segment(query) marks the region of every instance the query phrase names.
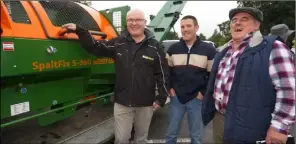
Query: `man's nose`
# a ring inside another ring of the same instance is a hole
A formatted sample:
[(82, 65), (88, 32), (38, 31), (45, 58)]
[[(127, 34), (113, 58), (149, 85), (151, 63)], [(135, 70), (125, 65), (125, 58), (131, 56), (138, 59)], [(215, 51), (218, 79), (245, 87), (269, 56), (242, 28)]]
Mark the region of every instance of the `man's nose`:
[(241, 25), (244, 20), (240, 19), (239, 19), (235, 21), (235, 25)]
[(241, 21), (236, 21), (235, 26), (241, 26)]
[(184, 30), (184, 32), (188, 32), (188, 28), (185, 27)]

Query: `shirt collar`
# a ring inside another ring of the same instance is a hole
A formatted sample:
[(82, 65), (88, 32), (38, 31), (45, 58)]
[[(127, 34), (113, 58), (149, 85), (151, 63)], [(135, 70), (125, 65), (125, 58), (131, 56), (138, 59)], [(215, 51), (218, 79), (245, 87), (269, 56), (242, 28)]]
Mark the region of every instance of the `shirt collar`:
[[(242, 43), (247, 43), (245, 42), (249, 43), (251, 38), (254, 36), (254, 32), (249, 32), (251, 33), (246, 34), (243, 39)], [(233, 40), (230, 40), (227, 46), (228, 47), (232, 46), (233, 42)]]

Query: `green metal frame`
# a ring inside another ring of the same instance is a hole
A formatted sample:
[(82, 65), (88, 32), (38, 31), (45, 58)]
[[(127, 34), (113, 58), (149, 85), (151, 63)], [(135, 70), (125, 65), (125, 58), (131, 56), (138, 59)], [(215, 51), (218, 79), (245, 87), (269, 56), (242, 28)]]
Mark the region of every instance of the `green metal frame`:
[[(74, 41), (58, 40), (40, 40), (32, 39), (10, 38), (1, 37), (1, 42), (13, 42), (16, 50), (12, 52), (1, 51), (1, 80), (2, 84), (1, 89), (1, 120), (12, 117), (24, 115), (22, 114), (16, 115), (12, 115), (12, 105), (19, 104), (25, 102), (29, 102), (29, 112), (43, 113), (81, 101), (86, 96), (88, 88), (88, 81), (91, 76), (91, 64), (86, 63), (94, 61), (98, 58), (91, 57), (81, 48), (79, 43)], [(64, 109), (60, 112), (43, 115), (38, 117), (38, 123), (41, 125), (47, 125), (71, 116), (75, 113), (76, 108), (73, 109)], [(105, 83), (96, 88), (96, 94), (101, 94), (113, 92), (114, 82), (109, 83), (105, 82)], [(105, 68), (99, 72), (111, 71), (110, 75), (114, 75), (113, 69), (112, 65), (101, 65), (101, 68)], [(57, 48), (57, 53), (53, 54), (47, 54), (47, 48), (51, 46)], [(29, 51), (25, 48), (30, 48)]]
[(177, 20), (178, 20), (182, 10), (187, 2), (188, 1), (183, 1), (177, 0), (179, 1), (174, 0), (176, 1), (167, 1), (158, 13), (151, 21), (147, 27), (149, 29), (154, 33), (155, 37), (155, 39), (161, 42), (163, 41), (166, 35), (171, 29), (175, 24)]
[[(8, 119), (17, 117), (16, 120), (1, 123), (1, 129), (30, 119), (37, 118), (39, 125), (44, 126), (67, 118), (75, 114), (77, 106), (91, 101), (96, 100), (98, 104), (103, 105), (110, 102), (110, 98), (113, 94), (115, 83), (115, 76), (114, 63), (108, 59), (102, 57), (98, 58), (94, 56), (90, 56), (86, 51), (81, 48), (80, 44), (76, 41), (47, 39), (49, 40), (28, 39), (5, 37), (1, 37), (1, 42), (14, 42), (15, 51), (11, 52), (1, 52), (1, 120), (5, 121)], [(185, 4), (171, 6), (174, 2), (167, 2), (165, 5), (148, 26), (155, 34), (157, 40), (161, 41), (162, 39), (175, 23), (177, 18), (176, 15), (163, 17), (163, 14), (180, 12)], [(113, 13), (117, 11), (121, 11), (121, 29), (126, 29), (126, 14), (130, 9), (129, 5), (121, 7), (100, 11), (107, 19), (111, 24), (113, 21)], [(11, 106), (25, 102), (29, 102), (30, 111), (28, 112), (14, 116), (11, 115)], [(57, 52), (52, 54), (46, 53), (49, 47), (57, 48)], [(105, 59), (110, 62), (97, 65), (92, 63)], [(94, 98), (85, 100), (85, 97), (93, 94)], [(156, 28), (164, 28), (164, 31), (159, 32)], [(36, 113), (32, 115), (26, 116), (29, 112)]]
[(107, 94), (106, 94), (90, 99), (83, 101), (79, 101), (75, 103), (71, 104), (68, 105), (63, 107), (57, 108), (53, 110), (48, 111), (34, 115), (27, 117), (15, 120), (16, 121), (12, 121), (2, 124), (1, 123), (1, 128), (4, 128), (15, 124), (29, 120), (40, 117), (46, 115), (56, 112), (66, 109), (70, 109), (69, 108), (73, 110), (74, 111), (76, 106), (84, 104), (90, 102), (94, 100), (105, 99), (115, 94), (113, 93), (109, 93)]
[[(91, 68), (87, 91), (86, 90), (86, 95), (90, 95), (98, 93), (101, 89), (105, 89), (105, 86), (110, 87), (108, 86), (114, 87), (115, 83), (115, 76), (114, 63), (112, 62), (113, 63), (98, 65), (92, 65)], [(105, 10), (99, 11), (108, 21), (112, 26), (118, 35), (119, 35), (112, 23), (113, 21), (113, 13), (116, 12), (120, 11), (122, 15), (121, 16), (121, 20), (123, 25), (121, 26), (122, 28), (125, 27), (126, 23), (126, 14), (130, 9), (130, 7), (128, 6), (121, 6), (123, 7), (118, 7)], [(107, 59), (102, 57), (101, 57), (103, 59)]]
[(121, 12), (121, 28), (122, 30), (126, 29), (126, 16), (127, 12), (131, 9), (130, 8), (129, 6), (121, 6), (123, 7), (119, 7), (103, 10), (99, 11), (100, 13), (106, 17), (110, 24), (112, 24), (113, 27), (117, 33), (117, 35), (121, 35), (120, 34), (116, 29), (114, 26), (113, 19), (114, 21), (113, 16), (114, 12), (122, 11)]
[[(11, 52), (1, 52), (1, 122), (1, 128), (5, 127), (34, 118), (37, 118), (39, 125), (44, 126), (67, 118), (75, 114), (78, 105), (95, 100), (97, 104), (102, 105), (109, 103), (114, 90), (115, 81), (114, 62), (102, 57), (96, 57), (88, 54), (77, 41), (51, 39), (45, 40), (5, 37), (1, 37), (2, 42), (14, 42), (15, 51)], [(108, 13), (101, 11), (108, 21), (112, 22), (112, 12), (121, 11), (124, 26), (125, 24), (125, 16), (130, 7), (126, 6), (110, 9)], [(12, 105), (24, 103), (22, 102), (29, 102), (29, 111), (12, 116), (11, 107)], [(46, 50), (50, 47), (56, 48), (57, 53), (49, 54)], [(110, 63), (93, 64), (101, 60), (106, 60)], [(90, 95), (95, 97), (91, 100), (86, 100), (85, 98)], [(9, 120), (15, 118), (14, 122)], [(32, 115), (27, 113), (36, 113)], [(106, 94), (108, 95), (102, 96), (100, 96)]]

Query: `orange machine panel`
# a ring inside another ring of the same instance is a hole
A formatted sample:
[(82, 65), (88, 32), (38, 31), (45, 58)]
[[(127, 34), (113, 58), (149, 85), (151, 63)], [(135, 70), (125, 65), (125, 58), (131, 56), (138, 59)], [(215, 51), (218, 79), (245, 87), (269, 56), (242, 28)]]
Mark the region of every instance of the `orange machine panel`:
[[(38, 1), (30, 1), (36, 12), (38, 12), (37, 14), (41, 21), (43, 26), (44, 27), (46, 31), (46, 35), (51, 38), (60, 39), (64, 38), (69, 39), (78, 39), (77, 35), (72, 33), (68, 34), (66, 34), (63, 36), (59, 36), (60, 31), (61, 33), (61, 28), (62, 27), (53, 25), (53, 24), (45, 10), (42, 6)], [(94, 10), (89, 7), (79, 4), (77, 4), (86, 10), (95, 21), (98, 26), (100, 27), (101, 31), (107, 35), (107, 39), (109, 39), (117, 36), (114, 30), (115, 29), (111, 29), (104, 25), (110, 25), (106, 20), (102, 19), (99, 12)], [(99, 36), (95, 36), (94, 34), (94, 38), (98, 40), (102, 38)]]
[(3, 1), (1, 1), (1, 26), (3, 30), (3, 32), (2, 36), (9, 36), (23, 38), (29, 38), (46, 39), (46, 36), (43, 30), (39, 20), (37, 16), (35, 14), (31, 6), (28, 1), (17, 1), (23, 6), (26, 13), (30, 21), (30, 23), (29, 24), (23, 23), (17, 23), (12, 21), (9, 15), (9, 14), (8, 10)]
[(117, 35), (113, 27), (107, 20), (104, 16), (94, 9), (85, 5), (78, 3), (76, 3), (85, 9), (94, 19), (101, 29), (103, 33), (104, 32), (107, 36), (107, 39), (110, 39), (116, 37)]
[(3, 1), (0, 1), (1, 3), (1, 28), (3, 31), (2, 35), (0, 36), (13, 36), (12, 31), (12, 26), (11, 21), (9, 17), (9, 14), (5, 6)]

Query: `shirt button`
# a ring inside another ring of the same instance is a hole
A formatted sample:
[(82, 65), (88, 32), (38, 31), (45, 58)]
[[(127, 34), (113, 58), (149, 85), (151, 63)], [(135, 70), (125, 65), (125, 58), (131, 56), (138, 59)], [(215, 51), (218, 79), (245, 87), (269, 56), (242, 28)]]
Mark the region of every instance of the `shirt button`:
[(218, 98), (221, 102), (222, 101), (223, 95), (222, 94), (218, 94)]

